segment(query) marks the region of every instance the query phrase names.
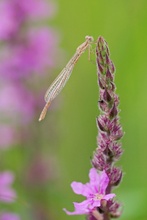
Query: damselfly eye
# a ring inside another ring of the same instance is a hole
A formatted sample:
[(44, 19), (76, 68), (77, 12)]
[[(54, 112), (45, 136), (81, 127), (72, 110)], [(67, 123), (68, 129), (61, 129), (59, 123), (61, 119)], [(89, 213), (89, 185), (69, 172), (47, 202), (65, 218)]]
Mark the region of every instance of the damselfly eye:
[(88, 34), (85, 38), (85, 40), (89, 40), (87, 41), (92, 42), (94, 41), (94, 39), (92, 36), (88, 36)]

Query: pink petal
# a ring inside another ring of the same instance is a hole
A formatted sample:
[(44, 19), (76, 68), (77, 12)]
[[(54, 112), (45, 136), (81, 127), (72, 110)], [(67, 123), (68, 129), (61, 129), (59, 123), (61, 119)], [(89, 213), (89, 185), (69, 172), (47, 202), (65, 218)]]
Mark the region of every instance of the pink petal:
[(104, 195), (109, 182), (109, 179), (105, 171), (103, 171), (103, 173), (102, 171), (100, 175), (99, 186), (99, 193)]
[(75, 210), (77, 211), (71, 212), (69, 211), (64, 208), (63, 211), (65, 211), (67, 215), (80, 215), (87, 214), (83, 211), (81, 211)]
[(14, 177), (12, 173), (8, 171), (5, 172), (1, 173), (0, 174), (0, 188), (3, 188), (1, 187), (6, 186), (12, 184), (14, 180)]
[(91, 206), (90, 205), (91, 210), (92, 210), (97, 207), (100, 207), (101, 203), (100, 200), (95, 200)]
[(88, 197), (91, 192), (91, 190), (88, 186), (90, 185), (86, 184), (83, 184), (79, 182), (72, 182), (71, 186), (73, 190), (76, 194), (80, 194), (84, 196)]
[(0, 173), (0, 201), (9, 202), (13, 202), (15, 200), (16, 196), (16, 194), (14, 190), (12, 188), (11, 190), (11, 185), (14, 179), (14, 177), (12, 173), (8, 171), (6, 172)]
[(109, 200), (115, 197), (116, 195), (112, 193), (108, 194), (103, 197), (103, 199), (108, 201)]
[(90, 183), (92, 185), (97, 185), (98, 184), (100, 179), (99, 174), (98, 174), (96, 169), (95, 168), (91, 168), (89, 173)]
[(75, 208), (75, 211), (74, 212), (70, 212), (65, 209), (66, 208), (62, 209), (67, 213), (65, 214), (72, 215), (80, 215), (89, 213), (89, 209), (88, 208), (89, 204), (88, 200), (86, 200), (80, 203), (73, 202), (75, 203), (73, 203)]
[(4, 189), (0, 190), (0, 201), (2, 201), (8, 203), (14, 202), (16, 198), (16, 194), (14, 190), (9, 188), (2, 188)]

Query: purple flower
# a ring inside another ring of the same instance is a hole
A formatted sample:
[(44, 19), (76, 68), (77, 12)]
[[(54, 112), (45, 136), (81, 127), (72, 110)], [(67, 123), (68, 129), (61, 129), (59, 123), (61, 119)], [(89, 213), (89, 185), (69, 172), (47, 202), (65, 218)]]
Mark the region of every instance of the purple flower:
[(0, 220), (20, 220), (20, 217), (16, 214), (7, 212), (3, 212), (1, 213), (0, 214)]
[(10, 2), (9, 2), (5, 0), (6, 1), (1, 1), (0, 4), (0, 40), (5, 40), (13, 36), (17, 32), (18, 28), (18, 20), (17, 23), (14, 17), (13, 9), (9, 6), (11, 5)]
[(53, 16), (56, 10), (56, 8), (55, 4), (46, 0), (24, 0), (26, 1), (15, 0), (19, 6), (19, 7), (23, 9), (25, 15), (28, 20), (31, 18), (32, 19), (39, 20), (41, 18), (46, 18), (46, 17), (48, 18)]
[(1, 172), (0, 175), (0, 201), (2, 201), (8, 203), (12, 202), (16, 199), (16, 195), (15, 191), (11, 188), (11, 184), (13, 183), (14, 177), (12, 173), (8, 171), (6, 172)]
[(24, 42), (16, 44), (10, 45), (6, 48), (5, 49), (5, 54), (4, 52), (1, 59), (0, 70), (0, 71), (5, 78), (16, 80), (29, 77), (35, 72), (35, 74), (41, 74), (45, 73), (47, 68), (50, 68), (54, 66), (54, 63), (56, 51), (57, 38), (55, 32), (46, 28), (44, 28), (37, 30), (37, 29), (29, 31), (26, 36), (26, 40)]
[(18, 33), (23, 24), (27, 22), (30, 22), (30, 18), (32, 20), (39, 20), (46, 17), (52, 17), (55, 11), (55, 5), (44, 0), (27, 0), (23, 1), (17, 0), (4, 0), (0, 2), (0, 39), (5, 40), (11, 39), (11, 38), (15, 37)]
[(74, 212), (70, 212), (65, 209), (62, 209), (69, 215), (77, 215), (88, 214), (90, 213), (98, 207), (102, 206), (101, 205), (101, 201), (104, 200), (108, 201), (114, 197), (115, 197), (115, 194), (111, 193), (110, 194), (106, 194), (106, 190), (109, 183), (109, 179), (105, 171), (98, 173), (97, 172), (95, 168), (91, 168), (89, 174), (90, 181), (89, 183), (83, 184), (79, 182), (72, 182), (71, 186), (73, 190), (76, 194), (80, 194), (86, 197), (86, 200), (82, 201), (84, 202), (78, 203), (74, 202), (75, 211)]
[(0, 95), (0, 114), (4, 117), (1, 117), (1, 120), (5, 121), (4, 122), (9, 120), (12, 124), (16, 124), (16, 122), (20, 122), (25, 124), (32, 120), (34, 114), (35, 108), (35, 101), (33, 96), (31, 92), (30, 92), (22, 86), (17, 83), (18, 84), (11, 84), (7, 83), (7, 86), (5, 83), (2, 88), (1, 86)]
[(16, 133), (15, 129), (11, 126), (6, 124), (0, 124), (0, 149), (5, 149), (9, 147), (14, 144), (17, 136)]

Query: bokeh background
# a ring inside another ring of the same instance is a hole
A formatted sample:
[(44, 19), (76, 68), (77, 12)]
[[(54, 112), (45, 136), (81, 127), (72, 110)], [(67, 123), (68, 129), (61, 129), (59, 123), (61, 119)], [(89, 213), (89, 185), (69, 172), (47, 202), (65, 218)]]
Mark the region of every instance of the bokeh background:
[[(27, 84), (27, 88), (31, 89), (34, 98), (38, 94), (37, 98), (38, 102), (35, 113), (30, 121), (26, 124), (20, 122), (16, 124), (17, 129), (15, 143), (6, 149), (1, 149), (1, 159), (0, 166), (1, 171), (10, 170), (15, 176), (13, 187), (17, 193), (17, 199), (15, 203), (10, 204), (0, 203), (0, 209), (6, 211), (10, 211), (18, 214), (22, 220), (29, 219), (41, 220), (58, 219), (74, 219), (78, 220), (86, 218), (83, 216), (68, 216), (61, 210), (65, 207), (69, 210), (73, 210), (72, 201), (82, 201), (82, 197), (74, 195), (70, 187), (70, 183), (75, 180), (83, 183), (88, 181), (88, 173), (91, 166), (90, 160), (96, 147), (96, 143), (97, 129), (95, 120), (99, 113), (97, 106), (98, 96), (98, 91), (95, 58), (92, 54), (90, 63), (88, 60), (88, 52), (84, 53), (76, 65), (72, 75), (68, 83), (62, 92), (53, 103), (47, 115), (45, 120), (39, 123), (38, 118), (44, 104), (43, 100), (43, 96), (46, 90), (54, 78), (65, 65), (74, 53), (76, 48), (83, 42), (86, 35), (92, 35), (95, 40), (101, 35), (107, 40), (110, 50), (111, 56), (116, 68), (115, 80), (117, 88), (117, 93), (120, 97), (121, 121), (125, 134), (122, 141), (123, 145), (124, 153), (119, 164), (123, 169), (125, 175), (119, 188), (115, 190), (118, 200), (123, 204), (124, 208), (121, 220), (135, 220), (139, 219), (143, 220), (147, 219), (146, 207), (147, 199), (147, 180), (146, 176), (147, 164), (147, 137), (146, 133), (147, 129), (147, 104), (146, 100), (147, 86), (146, 54), (147, 42), (147, 0), (102, 0), (76, 0), (72, 1), (64, 0), (52, 1), (56, 8), (56, 14), (46, 22), (46, 27), (52, 28), (57, 39), (54, 43), (56, 54), (54, 58), (54, 65), (48, 68), (45, 75), (34, 75), (28, 78)], [(21, 108), (25, 108), (27, 104), (27, 98), (21, 104)], [(11, 106), (14, 97), (10, 95), (7, 99), (11, 101)], [(0, 119), (3, 123), (3, 114)], [(4, 73), (0, 72), (2, 79)], [(9, 80), (5, 80), (5, 86)], [(12, 121), (7, 121), (8, 125)], [(1, 48), (5, 45), (2, 43)]]

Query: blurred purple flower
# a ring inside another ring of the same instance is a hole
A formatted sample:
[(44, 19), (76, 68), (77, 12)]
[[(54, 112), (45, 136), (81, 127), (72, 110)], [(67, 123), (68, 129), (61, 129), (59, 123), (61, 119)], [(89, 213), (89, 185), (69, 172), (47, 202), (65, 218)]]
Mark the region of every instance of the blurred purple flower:
[(83, 184), (79, 182), (72, 182), (71, 186), (73, 190), (76, 194), (80, 194), (86, 197), (87, 199), (80, 203), (78, 203), (74, 202), (75, 211), (74, 212), (70, 212), (65, 209), (63, 210), (69, 215), (75, 215), (88, 214), (90, 213), (98, 207), (102, 206), (101, 205), (101, 201), (104, 200), (108, 201), (114, 197), (115, 197), (115, 194), (111, 193), (110, 194), (106, 194), (106, 190), (109, 183), (109, 179), (107, 175), (104, 171), (100, 173), (97, 173), (97, 171), (95, 168), (91, 168), (90, 171), (89, 175), (90, 181), (89, 183)]
[(7, 212), (3, 212), (1, 213), (0, 214), (0, 220), (20, 220), (20, 217), (16, 214)]
[[(54, 4), (50, 3), (46, 1), (38, 0), (27, 0), (23, 1), (15, 0), (3, 0), (0, 4), (0, 11), (2, 11), (2, 14), (0, 14), (0, 40), (2, 35), (7, 38), (7, 40), (1, 49), (0, 54), (0, 65), (1, 79), (8, 80), (13, 86), (6, 85), (6, 88), (2, 87), (2, 91), (0, 91), (0, 105), (3, 118), (5, 119), (6, 113), (8, 113), (8, 120), (9, 116), (14, 121), (19, 122), (17, 121), (28, 123), (35, 113), (37, 101), (34, 101), (33, 94), (31, 90), (31, 87), (27, 89), (25, 87), (25, 82), (31, 81), (32, 74), (45, 74), (47, 69), (53, 67), (56, 54), (57, 34), (53, 30), (46, 27), (33, 29), (30, 32), (30, 29), (26, 29), (27, 31), (22, 30), (23, 27), (25, 27), (24, 22), (30, 21), (31, 18), (44, 18), (44, 16), (50, 16), (54, 10)], [(22, 81), (25, 79), (27, 81)]]
[(6, 1), (1, 1), (0, 4), (0, 40), (4, 40), (8, 38), (13, 36), (15, 32), (16, 33), (18, 29), (18, 22), (15, 21), (12, 9), (10, 8), (9, 7), (10, 2), (9, 2), (5, 0)]
[(16, 133), (15, 129), (11, 126), (6, 124), (0, 124), (0, 149), (5, 149), (9, 147), (15, 143), (16, 137), (17, 136)]
[(13, 38), (17, 33), (24, 23), (29, 22), (30, 22), (30, 19), (40, 20), (46, 17), (52, 17), (55, 11), (55, 4), (40, 0), (27, 0), (23, 1), (17, 0), (2, 0), (0, 3), (0, 38), (1, 40), (5, 40)]
[(13, 172), (7, 171), (8, 172), (4, 171), (6, 172), (1, 172), (0, 175), (0, 201), (2, 201), (8, 203), (12, 202), (16, 199), (16, 195), (15, 191), (11, 188), (11, 184), (12, 184), (14, 180), (14, 177), (12, 173)]
[(5, 120), (12, 122), (15, 124), (17, 123), (15, 122), (27, 123), (31, 120), (34, 114), (35, 110), (35, 103), (34, 98), (32, 93), (31, 93), (26, 89), (22, 86), (18, 84), (4, 84), (0, 91), (0, 109), (1, 121), (3, 120), (5, 123)]
[[(52, 180), (56, 178), (58, 174), (57, 169), (57, 162), (55, 158), (53, 158), (53, 155), (47, 156), (47, 158), (44, 154), (43, 156), (40, 152), (39, 154), (34, 154), (34, 155), (31, 160), (31, 162), (26, 170), (26, 171), (24, 174), (25, 180), (27, 185), (31, 186), (32, 187), (39, 185), (41, 186), (42, 185), (47, 183), (47, 182)], [(54, 166), (54, 171), (53, 169)]]
[(17, 0), (12, 0), (16, 2), (16, 4), (19, 4), (19, 7), (23, 9), (25, 15), (28, 20), (30, 19), (34, 19), (36, 20), (46, 18), (52, 17), (54, 14), (56, 10), (56, 6), (55, 3), (54, 3), (50, 1), (50, 2), (47, 0), (27, 0), (23, 1)]
[(51, 30), (46, 28), (41, 28), (43, 29), (35, 30), (31, 30), (31, 32), (28, 32), (25, 40), (21, 43), (10, 45), (12, 46), (8, 45), (7, 51), (5, 47), (5, 53), (1, 59), (0, 70), (2, 76), (9, 79), (15, 79), (13, 80), (29, 77), (33, 73), (42, 74), (46, 72), (45, 70), (50, 67), (50, 68), (54, 66), (54, 62), (55, 58), (56, 50), (55, 50), (57, 42), (57, 38), (55, 33)]

